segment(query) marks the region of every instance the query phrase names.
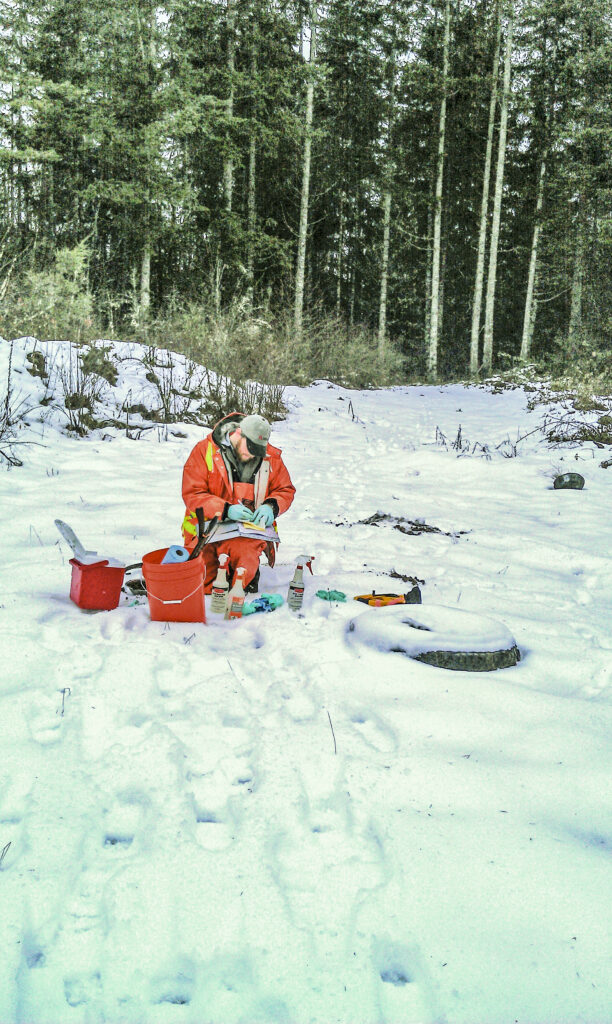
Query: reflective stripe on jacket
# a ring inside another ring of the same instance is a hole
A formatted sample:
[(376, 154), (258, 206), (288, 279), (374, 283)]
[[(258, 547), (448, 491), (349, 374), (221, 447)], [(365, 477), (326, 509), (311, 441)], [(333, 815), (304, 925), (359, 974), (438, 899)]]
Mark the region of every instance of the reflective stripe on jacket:
[(282, 514), (292, 503), (295, 492), (289, 473), (283, 461), (280, 449), (268, 444), (266, 454), (252, 483), (230, 482), (226, 466), (220, 448), (213, 439), (214, 430), (196, 445), (187, 459), (183, 472), (182, 493), (186, 508), (186, 515), (183, 524), (183, 535), (186, 544), (192, 543), (197, 534), (196, 508), (202, 507), (205, 519), (209, 520), (216, 516), (221, 517), (227, 503), (232, 504), (240, 501), (258, 508), (266, 499), (273, 499), (278, 507), (278, 514)]

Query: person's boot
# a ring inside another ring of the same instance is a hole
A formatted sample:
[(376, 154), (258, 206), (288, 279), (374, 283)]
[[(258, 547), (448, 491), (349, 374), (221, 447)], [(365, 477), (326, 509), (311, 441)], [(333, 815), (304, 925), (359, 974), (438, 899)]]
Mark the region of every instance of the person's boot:
[(258, 567), (256, 574), (250, 582), (245, 588), (245, 594), (257, 593), (259, 588), (260, 571)]

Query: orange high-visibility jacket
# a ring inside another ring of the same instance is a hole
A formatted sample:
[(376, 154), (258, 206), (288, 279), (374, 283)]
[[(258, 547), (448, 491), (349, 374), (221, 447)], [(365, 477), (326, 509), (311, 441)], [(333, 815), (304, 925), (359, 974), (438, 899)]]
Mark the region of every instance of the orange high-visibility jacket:
[(194, 509), (202, 507), (206, 521), (216, 516), (222, 517), (227, 504), (234, 504), (241, 501), (255, 508), (269, 499), (276, 515), (282, 514), (292, 503), (295, 492), (289, 473), (282, 459), (281, 450), (269, 444), (266, 453), (252, 483), (235, 482), (230, 484), (228, 473), (219, 445), (215, 439), (219, 426), (235, 419), (237, 428), (244, 414), (232, 413), (217, 423), (212, 432), (195, 446), (185, 464), (183, 472), (182, 493), (186, 508), (186, 515), (183, 524), (183, 535), (185, 544), (190, 546), (194, 543), (197, 533), (197, 520)]

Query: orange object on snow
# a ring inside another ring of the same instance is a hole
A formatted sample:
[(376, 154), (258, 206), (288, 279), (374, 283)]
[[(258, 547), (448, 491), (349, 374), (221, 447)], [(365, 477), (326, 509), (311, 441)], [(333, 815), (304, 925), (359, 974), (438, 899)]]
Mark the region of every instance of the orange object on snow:
[(164, 548), (143, 555), (142, 568), (146, 587), (151, 619), (155, 621), (206, 622), (204, 595), (204, 560), (199, 556), (186, 562), (161, 564), (168, 549)]
[[(240, 413), (232, 413), (222, 419), (206, 437), (195, 445), (186, 462), (183, 470), (182, 495), (187, 509), (182, 529), (185, 547), (192, 551), (196, 543), (198, 530), (196, 509), (201, 508), (207, 522), (217, 516), (221, 520), (228, 505), (243, 503), (254, 510), (267, 501), (272, 507), (275, 515), (280, 515), (289, 508), (294, 498), (295, 488), (282, 458), (281, 450), (269, 444), (252, 482), (231, 481), (221, 449), (219, 429), (222, 425), (235, 422), (236, 429), (245, 417)], [(204, 547), (203, 555), (209, 581), (206, 590), (210, 592), (219, 553), (229, 553), (231, 570), (240, 565), (245, 567), (244, 583), (248, 585), (257, 572), (261, 552), (265, 551), (270, 565), (274, 564), (274, 544), (254, 538), (237, 538)]]
[[(226, 505), (242, 502), (256, 508), (268, 499), (273, 499), (278, 507), (278, 514), (285, 512), (291, 505), (295, 492), (289, 473), (282, 459), (281, 450), (269, 444), (261, 465), (252, 483), (230, 482), (226, 466), (219, 446), (214, 439), (215, 433), (221, 425), (243, 415), (234, 413), (221, 420), (209, 434), (194, 447), (187, 460), (183, 471), (182, 494), (187, 511), (186, 521), (191, 520), (193, 526), (186, 534), (184, 525), (185, 545), (193, 548), (197, 531), (196, 508), (202, 507), (206, 521), (216, 516), (221, 518)], [(235, 425), (239, 428), (239, 419)]]
[(367, 604), (371, 607), (381, 607), (391, 605), (405, 604), (406, 600), (404, 595), (396, 594), (377, 594), (374, 591), (370, 594), (360, 595), (353, 599)]

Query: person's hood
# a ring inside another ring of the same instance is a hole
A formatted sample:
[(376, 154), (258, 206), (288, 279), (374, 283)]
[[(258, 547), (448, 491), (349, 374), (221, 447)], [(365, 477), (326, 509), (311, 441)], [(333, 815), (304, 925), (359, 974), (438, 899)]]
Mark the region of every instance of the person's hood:
[[(231, 432), (238, 427), (247, 414), (239, 412), (232, 412), (221, 419), (215, 424), (211, 433), (213, 442), (219, 447)], [(268, 442), (267, 449), (267, 456), (273, 455), (277, 456), (281, 456), (281, 449)]]
[(212, 431), (212, 440), (219, 446), (227, 438), (228, 434), (233, 432), (239, 425), (243, 418), (244, 419), (246, 414), (238, 412), (232, 412), (224, 417), (215, 424)]

